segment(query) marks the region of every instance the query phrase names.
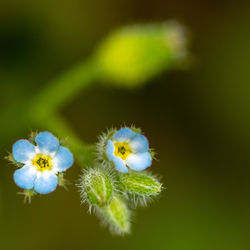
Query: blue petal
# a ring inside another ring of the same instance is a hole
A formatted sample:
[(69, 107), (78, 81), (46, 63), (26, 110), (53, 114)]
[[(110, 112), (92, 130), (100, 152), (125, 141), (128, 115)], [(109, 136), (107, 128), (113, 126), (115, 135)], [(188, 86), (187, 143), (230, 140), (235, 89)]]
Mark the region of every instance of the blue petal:
[(114, 136), (113, 137), (114, 140), (117, 141), (126, 141), (131, 139), (137, 134), (130, 129), (125, 127), (126, 128), (123, 128), (116, 132)]
[(73, 156), (69, 149), (65, 147), (61, 146), (60, 146), (55, 156), (54, 160), (58, 170), (60, 172), (64, 171), (72, 166), (74, 161)]
[(29, 160), (30, 160), (32, 156), (35, 152), (35, 146), (28, 141), (29, 140), (23, 140), (23, 139), (18, 141), (13, 145), (12, 149), (12, 153), (14, 158), (17, 162), (25, 163)]
[(56, 175), (52, 174), (44, 173), (42, 175), (35, 180), (34, 186), (34, 190), (38, 193), (43, 194), (47, 194), (54, 191), (56, 188), (58, 183), (58, 179)]
[(118, 157), (114, 157), (113, 160), (114, 163), (117, 170), (124, 173), (128, 172), (128, 170), (125, 164), (122, 159)]
[(146, 153), (131, 154), (127, 157), (126, 162), (128, 166), (132, 169), (136, 171), (140, 171), (145, 169), (150, 166), (151, 166), (152, 162), (152, 158), (149, 152), (144, 152)]
[(110, 161), (113, 160), (114, 156), (115, 147), (112, 141), (110, 140), (108, 140), (106, 153), (108, 158)]
[(21, 188), (26, 189), (32, 189), (34, 185), (34, 182), (37, 176), (37, 172), (33, 167), (26, 165), (20, 169), (16, 170), (14, 173), (13, 177), (16, 184), (18, 186)]
[(36, 136), (35, 140), (37, 144), (38, 145), (40, 150), (45, 152), (52, 153), (58, 150), (59, 145), (59, 141), (54, 135), (49, 132), (45, 131), (46, 132), (41, 132)]
[(130, 143), (130, 146), (134, 152), (141, 152), (139, 153), (147, 152), (149, 149), (149, 144), (147, 139), (144, 135), (138, 134), (136, 135), (132, 138), (132, 139)]

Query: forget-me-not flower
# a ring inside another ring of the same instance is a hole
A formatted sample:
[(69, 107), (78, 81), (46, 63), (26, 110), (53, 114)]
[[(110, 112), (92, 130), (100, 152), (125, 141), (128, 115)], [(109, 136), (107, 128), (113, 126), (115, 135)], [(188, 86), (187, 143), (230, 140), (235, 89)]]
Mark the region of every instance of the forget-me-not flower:
[(107, 143), (106, 154), (109, 160), (113, 162), (117, 170), (124, 173), (128, 172), (128, 167), (133, 170), (138, 171), (143, 170), (152, 165), (152, 157), (149, 151), (149, 144), (147, 139), (144, 135), (138, 134), (129, 128), (125, 127), (126, 128), (122, 128), (118, 131), (109, 139)]
[(35, 141), (37, 145), (34, 145), (27, 140), (22, 139), (18, 141), (13, 145), (12, 152), (13, 158), (18, 162), (24, 164), (24, 166), (14, 172), (14, 180), (17, 186), (21, 188), (29, 190), (33, 188), (35, 192), (42, 194), (47, 194), (55, 190), (58, 184), (58, 173), (64, 171), (69, 168), (73, 165), (73, 156), (67, 147), (60, 146), (59, 141), (54, 135), (47, 131), (45, 132), (41, 132), (35, 137)]

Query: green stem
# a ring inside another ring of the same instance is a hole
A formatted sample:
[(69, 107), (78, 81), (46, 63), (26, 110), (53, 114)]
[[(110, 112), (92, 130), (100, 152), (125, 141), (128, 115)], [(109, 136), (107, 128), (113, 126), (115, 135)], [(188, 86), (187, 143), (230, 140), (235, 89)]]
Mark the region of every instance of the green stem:
[[(85, 167), (88, 165), (92, 165), (95, 157), (95, 149), (94, 145), (88, 145), (78, 138), (67, 123), (62, 118), (57, 115), (57, 113), (62, 106), (66, 104), (78, 94), (98, 79), (100, 75), (95, 63), (94, 60), (90, 60), (79, 65), (68, 72), (62, 75), (49, 83), (29, 100), (23, 104), (15, 107), (4, 114), (3, 120), (7, 135), (15, 135), (24, 130), (25, 129), (44, 129), (49, 130), (56, 135), (58, 135), (62, 138), (68, 138), (67, 142), (67, 146), (71, 149), (75, 156), (76, 160), (81, 167)], [(9, 123), (13, 117), (16, 117), (19, 116), (19, 124)]]
[[(14, 138), (19, 135), (22, 131), (34, 129), (34, 124), (39, 127), (38, 121), (43, 122), (48, 120), (48, 116), (52, 117), (62, 106), (66, 104), (87, 87), (97, 81), (100, 76), (100, 74), (95, 62), (93, 59), (89, 59), (89, 60), (77, 66), (48, 83), (45, 87), (37, 92), (27, 101), (16, 105), (12, 108), (4, 110), (1, 114), (4, 134), (1, 135), (1, 140), (7, 140), (12, 136)], [(18, 123), (11, 122), (18, 117)]]
[(51, 82), (41, 91), (30, 100), (29, 105), (30, 108), (29, 113), (30, 118), (38, 127), (49, 130), (56, 135), (67, 138), (67, 146), (71, 149), (75, 156), (76, 160), (81, 167), (85, 167), (88, 165), (92, 165), (95, 157), (94, 153), (95, 149), (94, 145), (88, 145), (78, 138), (67, 123), (62, 118), (57, 115), (57, 113), (61, 107), (66, 104), (84, 89), (97, 80), (100, 74), (98, 68), (94, 60), (90, 60), (74, 68), (70, 71)]
[(53, 113), (59, 110), (63, 106), (70, 102), (74, 98), (84, 89), (90, 85), (97, 81), (100, 76), (100, 72), (93, 59), (89, 59), (89, 60), (75, 67), (71, 70), (55, 79), (50, 82), (30, 100), (29, 105), (31, 108), (31, 116), (38, 112), (40, 116), (42, 116)]

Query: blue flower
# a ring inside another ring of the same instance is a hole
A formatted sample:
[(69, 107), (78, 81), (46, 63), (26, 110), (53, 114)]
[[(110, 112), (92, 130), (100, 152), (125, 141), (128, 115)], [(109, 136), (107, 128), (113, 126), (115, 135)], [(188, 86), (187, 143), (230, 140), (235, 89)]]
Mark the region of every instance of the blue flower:
[(24, 189), (34, 189), (38, 193), (43, 194), (47, 194), (55, 190), (58, 184), (58, 178), (57, 174), (66, 170), (72, 166), (74, 161), (72, 153), (66, 147), (60, 146), (59, 141), (54, 135), (46, 131), (47, 132), (41, 132), (36, 136), (35, 141), (37, 145), (34, 145), (27, 140), (22, 139), (18, 141), (13, 145), (12, 152), (13, 158), (18, 162), (24, 164), (24, 166), (14, 172), (14, 180), (17, 186)]
[(135, 133), (134, 131), (129, 128), (125, 127), (116, 132), (107, 142), (106, 154), (109, 160), (113, 162), (117, 170), (124, 173), (128, 172), (128, 167), (133, 170), (137, 171), (141, 171), (151, 166), (152, 162), (152, 158), (149, 149), (149, 145), (148, 141), (146, 137), (140, 134)]

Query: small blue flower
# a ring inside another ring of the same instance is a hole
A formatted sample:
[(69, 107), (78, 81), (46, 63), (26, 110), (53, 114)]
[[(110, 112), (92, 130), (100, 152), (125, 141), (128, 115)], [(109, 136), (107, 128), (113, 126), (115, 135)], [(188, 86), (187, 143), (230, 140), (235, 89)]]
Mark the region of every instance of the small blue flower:
[(129, 128), (125, 127), (116, 132), (107, 142), (106, 154), (109, 160), (113, 162), (117, 170), (124, 173), (128, 172), (128, 167), (136, 171), (141, 171), (151, 166), (152, 162), (152, 158), (149, 149), (149, 145), (148, 141), (146, 137), (140, 134), (135, 133), (134, 131)]
[(58, 184), (58, 178), (57, 174), (66, 170), (72, 166), (74, 161), (72, 153), (66, 147), (60, 146), (59, 141), (54, 135), (47, 131), (45, 132), (41, 132), (36, 136), (35, 141), (37, 145), (34, 145), (27, 140), (20, 140), (16, 142), (13, 146), (12, 151), (13, 158), (18, 162), (24, 164), (24, 166), (14, 172), (14, 180), (17, 186), (24, 189), (34, 189), (38, 193), (43, 194), (47, 194), (55, 190)]

